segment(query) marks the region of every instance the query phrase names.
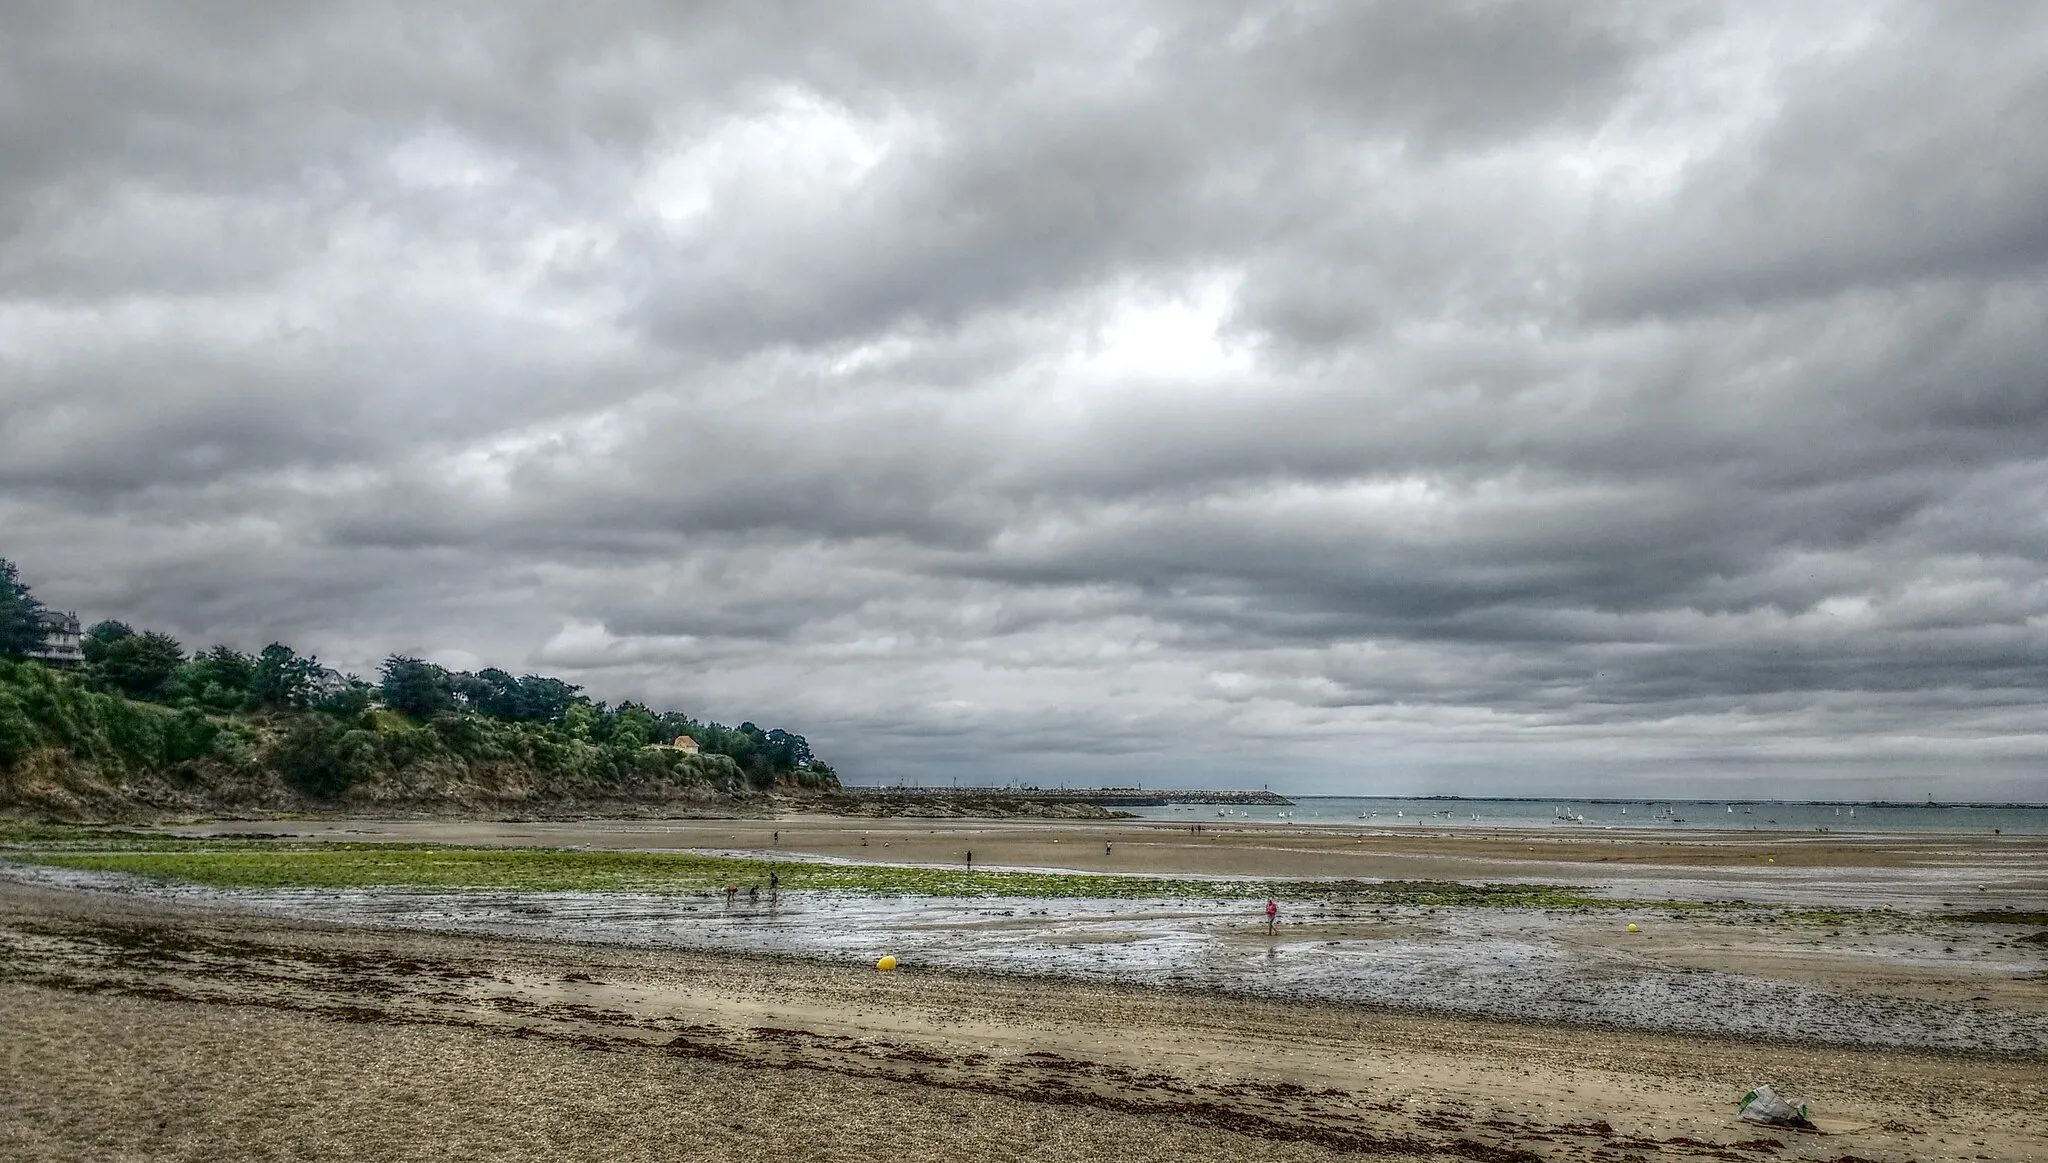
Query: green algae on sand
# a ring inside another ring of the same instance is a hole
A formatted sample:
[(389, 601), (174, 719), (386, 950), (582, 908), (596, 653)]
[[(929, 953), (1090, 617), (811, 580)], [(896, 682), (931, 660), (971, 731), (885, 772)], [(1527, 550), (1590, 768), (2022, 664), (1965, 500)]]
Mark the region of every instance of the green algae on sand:
[(549, 848), (471, 848), (429, 845), (335, 844), (153, 840), (141, 843), (11, 845), (10, 858), (47, 866), (121, 873), (226, 888), (388, 888), (685, 893), (721, 890), (728, 885), (765, 887), (772, 872), (784, 889), (951, 897), (1146, 898), (1217, 898), (1348, 899), (1390, 905), (1573, 908), (1641, 907), (1641, 903), (1600, 898), (1574, 886), (1482, 884), (1434, 881), (1242, 880), (1046, 871), (980, 870), (762, 859), (693, 853), (623, 852)]

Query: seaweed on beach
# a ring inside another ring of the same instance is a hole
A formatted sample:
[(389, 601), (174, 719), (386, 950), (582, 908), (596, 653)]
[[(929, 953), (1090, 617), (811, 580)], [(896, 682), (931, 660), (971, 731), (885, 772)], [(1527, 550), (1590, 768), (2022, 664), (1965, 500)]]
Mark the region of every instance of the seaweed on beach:
[(158, 834), (125, 829), (100, 826), (0, 820), (0, 846), (16, 844), (44, 844), (52, 842), (90, 842), (123, 843), (134, 841), (151, 841), (162, 839)]
[(1980, 924), (2000, 924), (2022, 926), (2048, 926), (2048, 911), (2022, 911), (2010, 909), (1985, 910), (1949, 915), (1946, 919), (1957, 922)]

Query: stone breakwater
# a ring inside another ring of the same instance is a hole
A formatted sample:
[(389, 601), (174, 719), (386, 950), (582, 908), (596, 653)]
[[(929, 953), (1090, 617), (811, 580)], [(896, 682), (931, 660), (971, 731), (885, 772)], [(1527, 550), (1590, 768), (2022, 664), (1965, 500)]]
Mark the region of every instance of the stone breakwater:
[(899, 801), (965, 805), (1006, 802), (1092, 805), (1105, 808), (1154, 807), (1182, 804), (1289, 806), (1294, 802), (1268, 790), (1151, 790), (1132, 788), (1070, 788), (966, 787), (926, 788), (891, 786), (847, 787), (841, 788), (839, 793), (856, 801)]

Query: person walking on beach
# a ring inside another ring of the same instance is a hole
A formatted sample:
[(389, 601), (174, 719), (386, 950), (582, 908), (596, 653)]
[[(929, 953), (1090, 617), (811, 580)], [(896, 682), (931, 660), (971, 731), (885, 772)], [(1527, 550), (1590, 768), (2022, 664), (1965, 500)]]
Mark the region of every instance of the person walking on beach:
[(1277, 922), (1278, 906), (1276, 901), (1270, 898), (1266, 903), (1265, 910), (1269, 928), (1269, 937), (1275, 935), (1275, 927)]

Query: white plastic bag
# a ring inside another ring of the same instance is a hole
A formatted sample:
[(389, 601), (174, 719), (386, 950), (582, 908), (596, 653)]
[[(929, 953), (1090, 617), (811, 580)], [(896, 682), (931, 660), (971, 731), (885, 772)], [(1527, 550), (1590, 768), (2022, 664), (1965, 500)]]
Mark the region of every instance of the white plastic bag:
[(1759, 1085), (1746, 1099), (1738, 1117), (1744, 1120), (1759, 1124), (1792, 1126), (1806, 1123), (1804, 1107), (1795, 1107), (1774, 1092), (1769, 1085)]

